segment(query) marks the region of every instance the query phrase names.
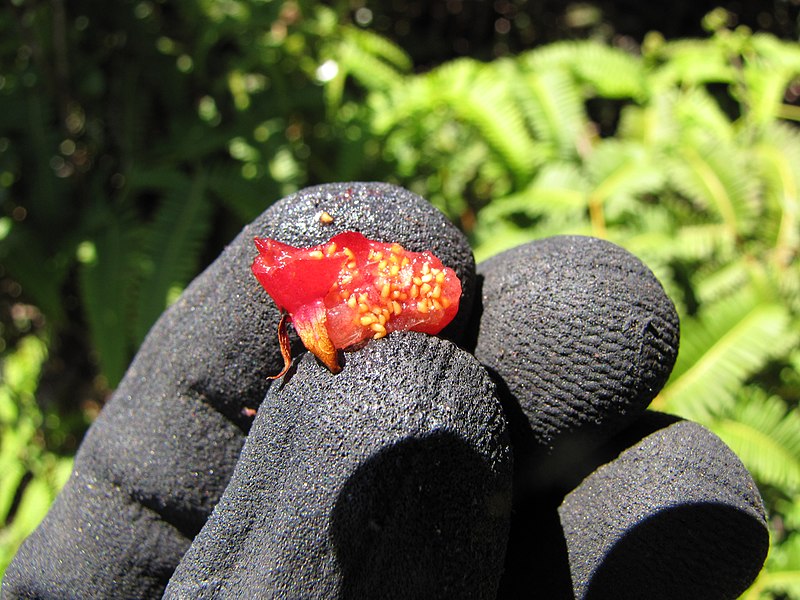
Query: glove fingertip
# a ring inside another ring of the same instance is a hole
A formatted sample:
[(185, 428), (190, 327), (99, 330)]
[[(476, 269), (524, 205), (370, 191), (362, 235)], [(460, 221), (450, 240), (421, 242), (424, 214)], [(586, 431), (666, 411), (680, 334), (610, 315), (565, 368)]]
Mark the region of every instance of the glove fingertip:
[(738, 597), (754, 580), (765, 560), (769, 539), (763, 503), (752, 478), (736, 456), (718, 437), (698, 424), (681, 421), (649, 435), (610, 463), (599, 468), (566, 497), (559, 510), (568, 549), (570, 567), (576, 598), (651, 598), (656, 600), (678, 598), (732, 599)]

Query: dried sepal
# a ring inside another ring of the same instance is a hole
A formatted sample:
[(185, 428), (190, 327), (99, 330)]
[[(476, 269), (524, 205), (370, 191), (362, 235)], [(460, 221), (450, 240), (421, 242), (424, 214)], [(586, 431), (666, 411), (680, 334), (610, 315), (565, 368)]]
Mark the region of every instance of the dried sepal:
[(278, 379), (284, 376), (288, 371), (291, 366), (292, 361), (291, 356), (291, 345), (287, 329), (287, 324), (289, 320), (289, 316), (288, 313), (283, 312), (278, 325), (278, 338), (280, 351), (284, 362), (284, 368), (277, 374), (268, 378), (273, 379)]

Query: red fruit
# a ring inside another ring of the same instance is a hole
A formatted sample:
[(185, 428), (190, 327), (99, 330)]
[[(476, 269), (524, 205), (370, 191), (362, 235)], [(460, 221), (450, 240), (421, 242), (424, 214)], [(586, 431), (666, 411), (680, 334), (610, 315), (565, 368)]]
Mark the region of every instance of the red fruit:
[(279, 340), (286, 365), (277, 378), (285, 373), (290, 363), (288, 340), (285, 330), (286, 320), (290, 319), (307, 349), (316, 355), (334, 373), (340, 370), (336, 352), (370, 338), (378, 339), (396, 330), (410, 330), (433, 334), (440, 332), (457, 314), (462, 285), (454, 271), (446, 267), (430, 252), (409, 252), (400, 245), (373, 241), (356, 232), (345, 232), (320, 245), (310, 248), (298, 248), (267, 238), (254, 238), (259, 252), (252, 265), (253, 273), (284, 314), (279, 327)]

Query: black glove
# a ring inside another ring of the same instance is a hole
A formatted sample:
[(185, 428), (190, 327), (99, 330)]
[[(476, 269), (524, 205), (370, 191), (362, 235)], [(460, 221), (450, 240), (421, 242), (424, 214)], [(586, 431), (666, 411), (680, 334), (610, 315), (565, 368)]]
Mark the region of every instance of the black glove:
[[(481, 265), (482, 299), (473, 310), (474, 264), (465, 238), (422, 198), (385, 184), (339, 184), (307, 189), (274, 205), (244, 231), (157, 322), (113, 397), (87, 435), (76, 457), (74, 473), (41, 525), (23, 545), (2, 581), (4, 598), (128, 598), (167, 597), (468, 598), (577, 597), (736, 597), (756, 574), (766, 553), (767, 535), (762, 503), (746, 470), (715, 436), (699, 426), (643, 411), (669, 374), (677, 349), (677, 319), (659, 284), (637, 260), (613, 245), (588, 238), (556, 238), (501, 255)], [(395, 333), (345, 354), (343, 371), (334, 376), (307, 353), (283, 379), (267, 384), (283, 363), (274, 334), (280, 314), (250, 273), (256, 235), (300, 246), (312, 246), (348, 229), (416, 251), (430, 250), (458, 273), (464, 290), (459, 314), (440, 339), (416, 333)]]
[(510, 541), (499, 598), (525, 598), (535, 590), (546, 598), (736, 598), (753, 581), (766, 557), (768, 537), (763, 504), (752, 479), (736, 456), (711, 432), (696, 424), (644, 410), (668, 379), (678, 351), (678, 319), (673, 305), (651, 272), (635, 257), (615, 245), (594, 238), (566, 236), (537, 241), (495, 256), (478, 267), (481, 285), (480, 328), (473, 354), (494, 375), (510, 426), (515, 463), (514, 496)]

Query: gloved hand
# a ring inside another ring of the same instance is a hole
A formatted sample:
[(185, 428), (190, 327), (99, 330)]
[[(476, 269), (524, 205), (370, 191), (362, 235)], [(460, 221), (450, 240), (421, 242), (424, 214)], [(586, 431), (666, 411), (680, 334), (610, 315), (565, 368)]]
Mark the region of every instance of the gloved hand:
[[(589, 238), (563, 237), (530, 244), (487, 261), (476, 271), (466, 239), (422, 198), (386, 184), (338, 184), (309, 188), (272, 206), (238, 236), (154, 326), (112, 399), (90, 429), (76, 457), (73, 474), (41, 525), (24, 544), (3, 578), (4, 598), (272, 597), (283, 598), (559, 598), (734, 598), (756, 576), (766, 554), (767, 534), (763, 506), (751, 478), (736, 457), (712, 434), (699, 426), (644, 410), (668, 376), (677, 352), (677, 316), (657, 281), (636, 259), (616, 246)], [(415, 251), (430, 250), (459, 275), (464, 292), (458, 317), (439, 338), (408, 332), (391, 334), (344, 355), (344, 369), (334, 376), (306, 352), (282, 380), (268, 381), (283, 365), (275, 335), (280, 314), (250, 272), (256, 235), (300, 246), (314, 246), (347, 229)]]

